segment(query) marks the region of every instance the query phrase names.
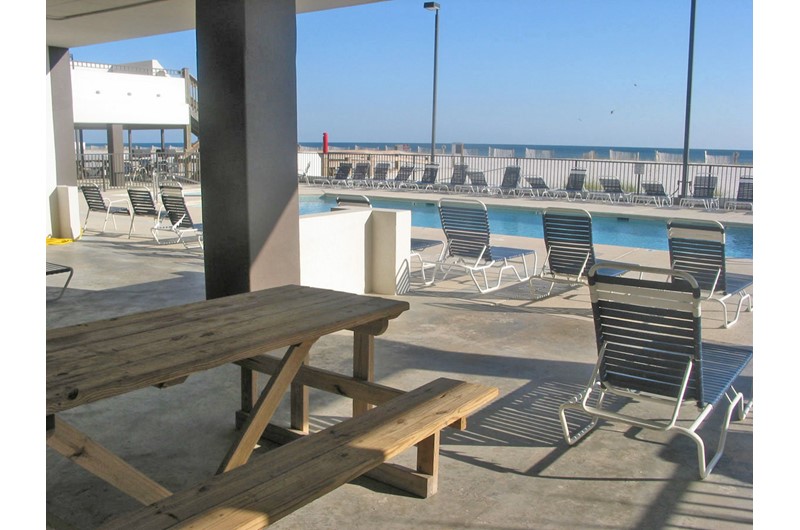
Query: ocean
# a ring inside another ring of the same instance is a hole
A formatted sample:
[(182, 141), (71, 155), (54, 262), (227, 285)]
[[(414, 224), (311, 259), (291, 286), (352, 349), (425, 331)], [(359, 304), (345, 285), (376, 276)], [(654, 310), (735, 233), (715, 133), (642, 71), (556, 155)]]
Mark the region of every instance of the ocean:
[[(490, 156), (490, 152), (495, 149), (514, 152), (512, 156), (523, 158), (527, 149), (552, 151), (552, 158), (565, 159), (576, 159), (587, 158), (587, 153), (594, 152), (595, 159), (610, 159), (610, 150), (638, 155), (638, 159), (644, 161), (655, 161), (656, 151), (682, 156), (683, 148), (607, 146), (549, 145), (497, 144), (464, 144), (464, 148), (472, 156)], [(400, 148), (412, 152), (418, 152), (419, 148), (426, 152), (430, 150), (430, 143), (394, 143), (372, 142), (329, 142), (329, 149), (376, 149), (380, 150)], [(690, 163), (705, 163), (705, 153), (717, 156), (732, 156), (738, 152), (738, 163), (742, 165), (753, 165), (753, 150), (717, 149), (698, 149), (690, 149)], [(160, 142), (134, 142), (132, 147), (148, 149), (152, 147), (161, 148)], [(455, 153), (455, 144), (437, 143), (437, 151), (444, 149), (445, 153)], [(322, 142), (298, 142), (301, 147), (322, 150)], [(183, 142), (165, 142), (165, 148), (183, 149)], [(106, 144), (87, 143), (86, 147), (106, 148)]]

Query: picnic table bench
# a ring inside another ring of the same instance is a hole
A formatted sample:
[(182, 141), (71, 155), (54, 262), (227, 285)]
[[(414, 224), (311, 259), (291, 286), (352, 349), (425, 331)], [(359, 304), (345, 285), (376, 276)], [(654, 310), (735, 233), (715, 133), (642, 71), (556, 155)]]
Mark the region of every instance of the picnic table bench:
[[(106, 527), (164, 528), (220, 522), (224, 528), (261, 528), (364, 473), (426, 498), (437, 490), (440, 430), (449, 426), (464, 428), (465, 418), (497, 397), (497, 388), (442, 378), (408, 392), (374, 383), (374, 337), (386, 331), (389, 321), (408, 309), (408, 302), (299, 286), (285, 286), (47, 331), (47, 445), (142, 503), (145, 507), (113, 519)], [(181, 382), (193, 374), (229, 363), (239, 363), (242, 373), (242, 409), (236, 413), (236, 440), (219, 465), (217, 474), (195, 487), (174, 494), (57, 416), (65, 410), (150, 386), (165, 388)], [(353, 375), (339, 374), (307, 365), (309, 349), (321, 336), (344, 330), (353, 330)], [(319, 432), (308, 432), (308, 385), (352, 398), (354, 417)], [(270, 422), (286, 390), (291, 392), (291, 423), (289, 429), (274, 427)], [(262, 454), (252, 454), (263, 434), (282, 432), (283, 442), (294, 441)], [(417, 446), (417, 467), (411, 471), (386, 461), (410, 447)], [(260, 393), (255, 378), (259, 371), (272, 375)], [(266, 354), (287, 347), (281, 359)]]

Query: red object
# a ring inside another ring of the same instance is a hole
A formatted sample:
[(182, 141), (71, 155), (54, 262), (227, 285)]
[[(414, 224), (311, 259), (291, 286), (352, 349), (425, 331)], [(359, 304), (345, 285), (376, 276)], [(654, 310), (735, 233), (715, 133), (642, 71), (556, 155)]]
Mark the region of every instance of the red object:
[(328, 153), (328, 133), (324, 131), (323, 136), (323, 153), (326, 154)]

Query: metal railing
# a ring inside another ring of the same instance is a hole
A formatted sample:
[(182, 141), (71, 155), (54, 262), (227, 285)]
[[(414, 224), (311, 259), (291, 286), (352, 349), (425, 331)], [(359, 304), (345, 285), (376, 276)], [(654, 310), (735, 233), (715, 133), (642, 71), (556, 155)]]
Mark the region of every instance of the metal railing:
[[(677, 199), (681, 193), (683, 170), (682, 164), (650, 161), (591, 159), (528, 158), (512, 157), (456, 155), (437, 155), (435, 160), (440, 165), (438, 182), (449, 182), (455, 164), (468, 165), (470, 171), (483, 171), (489, 186), (499, 186), (502, 181), (504, 171), (507, 166), (520, 166), (521, 172), (520, 188), (528, 185), (524, 177), (541, 176), (551, 189), (565, 188), (570, 169), (581, 168), (588, 170), (585, 185), (586, 191), (602, 191), (600, 177), (618, 177), (625, 192), (638, 193), (642, 191), (641, 182), (657, 182), (663, 184), (665, 190)], [(304, 151), (298, 153), (298, 173), (302, 172), (310, 161), (312, 168), (319, 168), (319, 172), (311, 171), (309, 175), (325, 177), (334, 175), (340, 163), (345, 162), (351, 163), (368, 162), (371, 169), (378, 163), (390, 163), (389, 179), (393, 178), (402, 165), (412, 165), (415, 169), (413, 181), (421, 176), (430, 156), (424, 154), (344, 151), (332, 151), (326, 154)], [(717, 175), (716, 196), (721, 199), (735, 199), (740, 178), (753, 178), (753, 166), (697, 163), (688, 165), (688, 195), (691, 196), (691, 182), (699, 175)]]
[(123, 154), (89, 153), (78, 156), (76, 161), (78, 185), (89, 184), (97, 184), (102, 190), (140, 186), (158, 190), (158, 185), (166, 181), (172, 181), (184, 184), (200, 184), (200, 157), (198, 151), (186, 152), (178, 151), (152, 152), (134, 150), (132, 154), (127, 152)]

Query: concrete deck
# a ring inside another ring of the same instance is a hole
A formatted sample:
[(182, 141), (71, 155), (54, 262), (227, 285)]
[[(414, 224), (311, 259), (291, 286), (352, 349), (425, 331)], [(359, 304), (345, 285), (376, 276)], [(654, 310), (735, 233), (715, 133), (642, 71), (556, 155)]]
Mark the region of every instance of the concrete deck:
[[(564, 443), (556, 410), (587, 381), (597, 356), (587, 288), (556, 286), (553, 296), (533, 301), (527, 288), (517, 286), (480, 296), (463, 274), (425, 288), (414, 275), (411, 291), (401, 296), (412, 308), (390, 324), (387, 332), (376, 339), (376, 381), (407, 390), (440, 376), (478, 381), (499, 387), (500, 398), (470, 420), (467, 432), (448, 432), (442, 437), (439, 493), (424, 501), (363, 477), (323, 497), (275, 524), (273, 528), (465, 528), (498, 529), (547, 528), (730, 528), (753, 526), (753, 410), (744, 422), (733, 422), (723, 457), (709, 479), (698, 481), (695, 445), (684, 437), (604, 423), (574, 448)], [(153, 388), (71, 410), (62, 416), (172, 491), (183, 489), (213, 474), (234, 438), (234, 414), (239, 400), (239, 368), (227, 366), (189, 378), (184, 384), (161, 390)], [(205, 299), (202, 253), (185, 250), (182, 245), (155, 245), (147, 230), (149, 220), (137, 221), (137, 232), (128, 240), (126, 219), (101, 234), (102, 218), (94, 215), (84, 236), (75, 243), (47, 246), (47, 260), (75, 267), (75, 275), (63, 299), (47, 303), (47, 329)], [(84, 529), (97, 526), (116, 513), (137, 508), (137, 503), (47, 448), (47, 510), (51, 524)], [(721, 329), (721, 311), (708, 304), (704, 308), (704, 339), (730, 343), (753, 344), (753, 313), (744, 312), (733, 329)], [(727, 222), (752, 223), (752, 214), (741, 212), (707, 212), (687, 209), (580, 203), (592, 212), (624, 208), (627, 215), (717, 217)], [(351, 337), (344, 332), (323, 338), (311, 352), (312, 364), (345, 372), (351, 364)], [(312, 428), (321, 428), (348, 415), (350, 402), (311, 390)], [(666, 267), (667, 252), (598, 245), (597, 257)], [(497, 237), (495, 244), (531, 246), (544, 258), (544, 243), (537, 239)], [(534, 207), (554, 205), (558, 202), (524, 199), (490, 199)], [(714, 447), (720, 414), (714, 414), (704, 432)], [(752, 396), (752, 365), (741, 377), (739, 389)], [(730, 264), (733, 271), (752, 271), (753, 261), (737, 259)], [(418, 237), (441, 237), (441, 230), (413, 229)], [(56, 295), (59, 277), (49, 277), (48, 296)], [(285, 406), (276, 417), (283, 422), (288, 416)], [(304, 193), (319, 193), (321, 189), (302, 187)], [(197, 209), (199, 197), (189, 205)]]

